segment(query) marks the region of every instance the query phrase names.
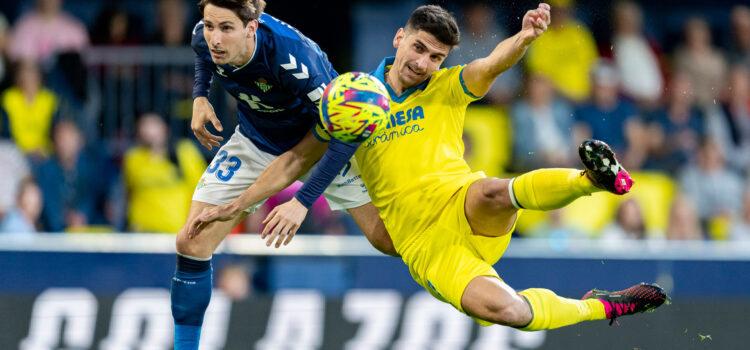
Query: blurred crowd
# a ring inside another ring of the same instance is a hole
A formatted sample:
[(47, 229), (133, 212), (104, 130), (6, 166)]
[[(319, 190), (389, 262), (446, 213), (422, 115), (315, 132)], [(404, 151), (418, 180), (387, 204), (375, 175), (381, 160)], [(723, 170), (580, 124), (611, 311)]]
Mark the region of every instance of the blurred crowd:
[[(584, 9), (571, 0), (552, 0), (552, 27), (531, 46), (522, 62), (501, 76), (477, 107), (491, 108), (507, 127), (508, 144), (501, 174), (510, 175), (544, 167), (578, 167), (577, 145), (585, 138), (598, 138), (610, 144), (644, 193), (600, 205), (602, 221), (587, 231), (569, 223), (593, 214), (585, 207), (582, 216), (563, 211), (540, 217), (528, 215), (528, 224), (519, 225), (519, 235), (535, 236), (561, 233), (613, 240), (631, 239), (750, 240), (750, 7), (740, 4), (727, 9), (718, 25), (697, 12), (685, 16), (673, 29), (682, 34), (674, 41), (649, 33), (649, 20), (643, 3), (625, 0), (610, 3), (606, 33), (591, 31)], [(191, 195), (212, 154), (198, 145), (187, 128), (190, 113), (175, 107), (132, 111), (113, 133), (103, 133), (101, 127), (109, 124), (105, 106), (115, 104), (89, 82), (97, 67), (86, 63), (86, 52), (97, 47), (183, 47), (189, 44), (192, 26), (198, 20), (192, 2), (180, 0), (155, 0), (149, 3), (147, 15), (115, 2), (101, 4), (87, 22), (64, 10), (62, 0), (38, 0), (15, 15), (0, 13), (0, 182), (0, 232), (178, 232), (189, 208)], [(462, 45), (447, 58), (446, 65), (462, 64), (487, 55), (501, 40), (516, 31), (504, 19), (502, 5), (481, 2), (459, 3), (453, 5), (462, 30)], [(343, 235), (359, 231), (348, 216), (330, 212), (323, 198), (316, 203), (300, 231)], [(291, 197), (299, 183), (267, 201), (259, 213), (249, 216), (234, 232), (259, 232), (265, 214)], [(189, 104), (192, 79), (179, 76), (154, 88), (169, 89)], [(231, 97), (214, 102), (227, 131), (234, 117)], [(467, 151), (475, 153), (479, 144), (467, 139)], [(396, 28), (381, 35), (391, 36)]]

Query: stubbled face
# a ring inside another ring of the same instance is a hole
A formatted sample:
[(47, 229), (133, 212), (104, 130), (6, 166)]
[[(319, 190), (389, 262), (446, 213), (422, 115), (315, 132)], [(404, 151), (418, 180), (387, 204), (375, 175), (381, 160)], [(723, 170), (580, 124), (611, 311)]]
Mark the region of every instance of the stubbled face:
[(394, 39), (393, 44), (397, 50), (394, 63), (388, 75), (395, 74), (394, 78), (398, 79), (403, 90), (416, 86), (420, 84), (430, 77), (432, 73), (439, 69), (451, 49), (449, 45), (444, 44), (437, 40), (433, 35), (421, 30), (408, 32), (402, 28), (397, 33)]
[(204, 8), (204, 27), (203, 31), (204, 37), (209, 47), (212, 59), (217, 64), (228, 64), (241, 65), (247, 62), (251, 57), (254, 47), (254, 39), (258, 24), (256, 20), (249, 21), (245, 27), (241, 20), (233, 11), (210, 4)]

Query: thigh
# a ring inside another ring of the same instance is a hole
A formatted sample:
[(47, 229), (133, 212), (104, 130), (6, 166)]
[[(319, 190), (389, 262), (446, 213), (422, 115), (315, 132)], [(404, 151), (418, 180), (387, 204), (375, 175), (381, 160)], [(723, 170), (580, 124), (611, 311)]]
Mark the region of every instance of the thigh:
[(491, 276), (500, 278), (492, 266), (481, 258), (471, 247), (468, 243), (457, 240), (448, 245), (444, 246), (439, 250), (426, 253), (427, 266), (419, 282), (435, 297), (454, 306), (458, 310), (465, 313), (462, 303), (462, 295), (471, 281), (480, 276)]
[(472, 229), (473, 233), (477, 235), (497, 237), (511, 233), (516, 221), (518, 209), (513, 206), (509, 198), (508, 188), (510, 180), (506, 179), (490, 178), (485, 178), (473, 182), (469, 187), (466, 196), (464, 209), (466, 217)]
[[(276, 157), (260, 150), (248, 139), (237, 130), (228, 142), (219, 149), (216, 155), (203, 174), (196, 188), (192, 199), (194, 201), (216, 205), (223, 205), (231, 202), (242, 194), (250, 185), (254, 183), (266, 167)], [(246, 212), (251, 213), (261, 206), (262, 202), (246, 209)]]
[(391, 238), (388, 233), (377, 209), (371, 202), (358, 207), (347, 210), (372, 245), (381, 252), (385, 254), (398, 257), (399, 256), (394, 247)]
[(215, 221), (205, 227), (200, 234), (193, 238), (188, 238), (186, 233), (191, 222), (206, 208), (215, 206), (212, 204), (195, 201), (192, 201), (186, 222), (177, 235), (177, 253), (199, 258), (207, 258), (211, 256), (218, 246), (238, 223), (242, 221), (247, 214), (242, 215), (234, 220), (228, 221)]

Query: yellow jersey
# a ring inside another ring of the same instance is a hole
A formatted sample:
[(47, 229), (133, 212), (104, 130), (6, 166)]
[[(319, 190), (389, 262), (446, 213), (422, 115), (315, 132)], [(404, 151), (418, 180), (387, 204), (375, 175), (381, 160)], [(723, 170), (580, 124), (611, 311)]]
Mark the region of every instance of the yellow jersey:
[(26, 153), (35, 152), (48, 153), (51, 149), (50, 131), (54, 122), (58, 109), (59, 102), (57, 96), (51, 91), (47, 89), (41, 89), (31, 102), (27, 100), (20, 88), (16, 87), (10, 87), (0, 97), (0, 106), (7, 115), (9, 125), (0, 125), (0, 128), (7, 128), (9, 133), (16, 143), (19, 149)]
[(355, 155), (373, 204), (377, 207), (398, 252), (408, 248), (413, 239), (435, 222), (454, 195), (465, 185), (484, 175), (473, 176), (470, 168), (463, 158), (464, 148), (462, 137), (465, 114), (468, 104), (479, 98), (473, 95), (466, 89), (462, 76), (464, 65), (436, 70), (428, 80), (418, 86), (409, 89), (399, 96), (385, 83), (385, 75), (392, 65), (394, 57), (385, 59), (372, 74), (386, 85), (391, 99), (391, 112), (389, 122), (385, 129), (361, 144)]
[(128, 218), (130, 229), (140, 232), (157, 232), (174, 233), (178, 232), (184, 223), (190, 207), (193, 190), (205, 168), (206, 163), (199, 149), (189, 140), (180, 140), (176, 146), (176, 163), (166, 157), (154, 155), (150, 150), (142, 146), (135, 146), (126, 152), (123, 163), (123, 174), (129, 196)]
[(595, 64), (599, 56), (594, 38), (590, 31), (581, 23), (571, 20), (562, 27), (558, 26), (552, 26), (530, 46), (525, 60), (528, 71), (542, 74), (550, 78), (557, 89), (564, 95), (575, 101), (582, 101), (589, 98), (591, 88), (590, 71)]

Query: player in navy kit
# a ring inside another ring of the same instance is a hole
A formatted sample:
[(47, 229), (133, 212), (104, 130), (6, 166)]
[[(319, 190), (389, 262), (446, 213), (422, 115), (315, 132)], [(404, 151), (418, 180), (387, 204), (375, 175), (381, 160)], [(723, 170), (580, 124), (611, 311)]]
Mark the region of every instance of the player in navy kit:
[[(238, 101), (239, 125), (232, 136), (220, 149), (197, 185), (186, 223), (177, 235), (177, 267), (171, 288), (172, 312), (175, 323), (175, 349), (198, 349), (203, 316), (211, 297), (212, 282), (211, 255), (228, 233), (248, 214), (256, 210), (266, 198), (284, 188), (300, 177), (305, 183), (293, 198), (304, 206), (299, 212), (289, 214), (294, 217), (304, 217), (320, 191), (335, 176), (333, 183), (325, 189), (324, 195), (333, 210), (347, 209), (373, 245), (382, 252), (395, 255), (392, 243), (360, 177), (356, 162), (350, 158), (356, 146), (329, 138), (318, 123), (317, 103), (327, 85), (337, 74), (318, 45), (289, 25), (263, 12), (264, 0), (201, 0), (198, 5), (203, 18), (193, 29), (192, 46), (196, 53), (193, 117), (191, 126), (198, 140), (209, 149), (220, 144), (221, 138), (208, 131), (205, 126), (210, 121), (219, 132), (223, 129), (207, 99), (211, 78), (215, 79)], [(267, 241), (269, 246), (276, 237), (276, 247), (291, 240), (296, 227), (276, 227)], [(311, 173), (305, 174), (317, 161), (321, 160)]]

